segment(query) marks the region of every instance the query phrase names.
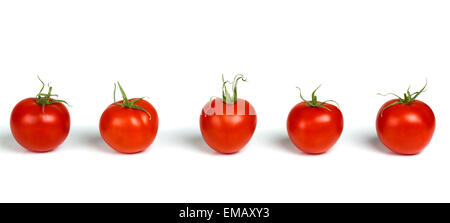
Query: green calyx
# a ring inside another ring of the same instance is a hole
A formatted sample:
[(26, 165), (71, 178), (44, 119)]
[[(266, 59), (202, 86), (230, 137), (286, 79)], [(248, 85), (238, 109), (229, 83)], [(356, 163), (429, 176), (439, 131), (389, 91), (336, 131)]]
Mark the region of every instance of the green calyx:
[(128, 99), (122, 87), (118, 81), (117, 84), (121, 93), (123, 101), (124, 102), (116, 102), (116, 84), (114, 84), (114, 92), (113, 96), (114, 100), (114, 104), (124, 107), (134, 109), (140, 110), (145, 112), (149, 117), (151, 120), (151, 116), (149, 112), (140, 106), (135, 104), (136, 102), (145, 98), (146, 97), (137, 98), (130, 101)]
[(309, 101), (305, 100), (302, 95), (301, 90), (298, 86), (297, 89), (299, 89), (300, 94), (300, 98), (301, 98), (303, 102), (305, 102), (307, 107), (319, 107), (329, 110), (327, 111), (331, 111), (329, 108), (324, 105), (324, 104), (328, 102), (332, 102), (336, 104), (339, 108), (339, 104), (336, 101), (332, 100), (328, 100), (321, 102), (320, 103), (317, 99), (317, 96), (315, 95), (317, 90), (322, 86), (320, 84), (312, 93), (312, 99)]
[[(233, 104), (237, 102), (237, 84), (240, 79), (245, 82), (248, 80), (241, 74), (237, 74), (234, 78), (232, 82), (229, 81), (224, 79), (224, 75), (222, 73), (222, 83), (223, 81), (222, 88), (222, 100), (227, 104)], [(231, 84), (232, 85), (233, 97), (229, 94), (227, 87), (227, 84)]]
[(39, 76), (38, 77), (39, 81), (42, 83), (42, 87), (39, 92), (36, 96), (36, 103), (40, 104), (42, 107), (42, 111), (44, 112), (46, 104), (47, 105), (48, 105), (56, 103), (63, 103), (69, 106), (69, 105), (66, 101), (62, 100), (51, 100), (51, 97), (58, 97), (58, 95), (56, 94), (52, 94), (52, 88), (49, 83), (47, 84), (49, 91), (48, 89), (48, 93), (42, 93), (45, 87), (45, 83), (41, 80)]
[(416, 92), (412, 93), (410, 91), (410, 85), (408, 88), (406, 93), (404, 93), (403, 98), (398, 95), (393, 93), (383, 94), (378, 93), (377, 95), (385, 96), (392, 95), (398, 98), (398, 101), (392, 103), (385, 107), (382, 112), (388, 108), (398, 104), (410, 104), (422, 93), (426, 91), (427, 83), (427, 79), (426, 82), (423, 88), (420, 90)]

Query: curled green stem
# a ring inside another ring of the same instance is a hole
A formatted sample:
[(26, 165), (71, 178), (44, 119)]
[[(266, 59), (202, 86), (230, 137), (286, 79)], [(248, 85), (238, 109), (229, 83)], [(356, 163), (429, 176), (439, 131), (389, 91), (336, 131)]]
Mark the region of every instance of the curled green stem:
[[(232, 82), (225, 80), (223, 74), (222, 75), (222, 83), (223, 81), (222, 88), (222, 97), (223, 101), (227, 104), (232, 104), (236, 103), (238, 98), (237, 95), (237, 83), (241, 80), (245, 82), (247, 81), (247, 80), (244, 75), (240, 74), (237, 74), (234, 78)], [(232, 86), (232, 88), (233, 96), (230, 95), (227, 88), (227, 84), (231, 84)]]
[(119, 82), (117, 82), (117, 84), (121, 93), (123, 101), (121, 102), (116, 102), (116, 89), (117, 87), (115, 83), (114, 86), (114, 90), (113, 95), (114, 103), (117, 105), (128, 108), (140, 110), (145, 112), (149, 117), (151, 120), (151, 116), (149, 112), (140, 106), (135, 104), (136, 102), (145, 98), (146, 97), (137, 98), (130, 101), (127, 97), (125, 92)]
[(42, 87), (39, 92), (36, 96), (35, 99), (36, 99), (36, 103), (40, 104), (42, 106), (42, 110), (44, 113), (45, 109), (45, 106), (48, 105), (56, 103), (63, 103), (69, 106), (70, 106), (66, 101), (57, 99), (57, 100), (50, 98), (53, 97), (58, 97), (58, 95), (56, 94), (52, 94), (53, 87), (50, 86), (50, 84), (47, 84), (49, 91), (48, 89), (48, 93), (42, 93), (45, 88), (45, 84), (41, 79), (38, 75), (38, 78), (41, 83), (42, 83)]
[(384, 111), (388, 108), (398, 104), (410, 104), (421, 94), (426, 91), (427, 83), (427, 79), (426, 82), (424, 86), (419, 91), (412, 93), (410, 91), (410, 86), (408, 87), (407, 92), (403, 94), (403, 98), (396, 94), (392, 93), (383, 94), (379, 93), (377, 95), (385, 96), (392, 95), (394, 96), (399, 100), (388, 105), (382, 110), (381, 115), (382, 115)]
[(339, 107), (339, 105), (336, 101), (332, 100), (328, 100), (321, 102), (320, 103), (317, 99), (316, 93), (317, 91), (321, 86), (320, 84), (312, 93), (312, 99), (309, 101), (303, 98), (300, 87), (297, 87), (297, 90), (298, 88), (300, 95), (300, 99), (301, 97), (302, 101), (306, 103), (306, 106), (311, 107), (320, 107), (328, 110), (331, 111), (331, 109), (330, 109), (323, 104), (325, 104), (329, 102), (333, 102), (334, 103)]

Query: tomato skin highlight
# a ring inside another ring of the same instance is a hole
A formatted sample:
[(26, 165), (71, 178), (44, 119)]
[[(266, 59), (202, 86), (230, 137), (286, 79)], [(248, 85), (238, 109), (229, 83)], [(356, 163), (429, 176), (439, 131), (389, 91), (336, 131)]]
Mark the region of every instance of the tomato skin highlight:
[[(69, 112), (65, 106), (61, 103), (56, 103), (45, 105), (44, 112), (42, 109), (42, 105), (37, 103), (35, 98), (26, 98), (18, 103), (14, 108), (11, 114), (10, 121), (10, 129), (16, 141), (23, 147), (34, 152), (48, 152), (53, 150), (61, 144), (62, 144), (68, 135), (70, 130), (70, 117)], [(50, 99), (51, 102), (54, 99)]]
[(255, 110), (251, 104), (247, 101), (239, 98), (235, 104), (227, 104), (221, 99), (215, 99), (203, 107), (200, 117), (200, 125), (201, 133), (206, 143), (217, 152), (225, 154), (231, 154), (239, 152), (250, 140), (256, 128), (257, 118)]
[(331, 111), (321, 107), (308, 106), (304, 101), (296, 105), (289, 113), (287, 121), (287, 131), (290, 139), (297, 148), (306, 153), (313, 154), (322, 154), (329, 150), (338, 140), (343, 130), (343, 117), (341, 111), (336, 106), (325, 103), (323, 105), (331, 110)]
[(435, 117), (433, 111), (428, 105), (421, 101), (417, 100), (412, 101), (411, 104), (397, 104), (386, 109), (385, 108), (393, 103), (398, 102), (398, 99), (394, 99), (385, 103), (380, 109), (377, 115), (376, 124), (376, 128), (378, 137), (385, 146), (394, 152), (406, 155), (412, 155), (420, 153), (430, 142), (434, 133), (435, 127)]
[[(158, 128), (158, 116), (155, 108), (150, 103), (143, 99), (141, 99), (134, 104), (138, 105), (145, 109), (151, 116), (151, 119), (146, 112), (136, 109), (123, 107), (114, 103), (108, 106), (101, 116), (99, 127), (101, 135), (105, 142), (112, 148), (121, 153), (130, 154), (142, 152), (150, 146), (156, 137)], [(127, 101), (131, 101), (134, 99), (130, 99)], [(120, 101), (117, 103), (121, 103), (124, 101)]]

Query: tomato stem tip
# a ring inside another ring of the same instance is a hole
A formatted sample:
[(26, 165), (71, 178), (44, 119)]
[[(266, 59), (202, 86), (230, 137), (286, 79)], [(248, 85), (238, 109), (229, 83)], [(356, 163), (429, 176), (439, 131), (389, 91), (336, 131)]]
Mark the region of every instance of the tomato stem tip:
[(415, 100), (416, 100), (419, 95), (426, 91), (426, 89), (428, 82), (426, 78), (426, 82), (425, 84), (419, 91), (412, 93), (410, 91), (411, 86), (408, 87), (406, 93), (403, 94), (403, 98), (398, 95), (394, 93), (389, 93), (385, 94), (377, 93), (377, 95), (385, 96), (392, 95), (394, 96), (399, 100), (390, 104), (384, 108), (381, 114), (382, 115), (384, 111), (388, 108), (398, 104), (410, 104)]
[(309, 101), (303, 98), (300, 87), (297, 87), (297, 88), (299, 91), (300, 97), (302, 101), (306, 103), (306, 106), (311, 107), (319, 107), (324, 108), (330, 111), (332, 110), (330, 109), (323, 104), (326, 104), (328, 102), (332, 102), (336, 104), (339, 108), (339, 104), (336, 101), (332, 100), (328, 100), (321, 102), (320, 103), (317, 99), (316, 93), (317, 91), (321, 86), (320, 84), (312, 93), (312, 99)]
[[(241, 80), (245, 82), (247, 82), (247, 80), (245, 76), (241, 74), (237, 74), (234, 78), (232, 82), (229, 81), (224, 79), (224, 75), (222, 73), (222, 97), (223, 101), (227, 104), (232, 104), (236, 103), (238, 98), (237, 95), (237, 83)], [(231, 97), (230, 93), (229, 93), (227, 88), (227, 84), (231, 84), (232, 86), (232, 88), (233, 96)]]
[[(149, 112), (145, 109), (140, 106), (135, 104), (136, 102), (145, 98), (146, 97), (142, 97), (131, 100), (132, 101), (128, 100), (127, 96), (120, 83), (121, 82), (117, 82), (117, 85), (114, 82), (114, 87), (113, 96), (114, 104), (124, 107), (134, 109), (140, 110), (145, 112), (149, 117), (151, 120), (151, 116)], [(123, 99), (122, 102), (117, 102), (116, 99), (116, 90), (118, 84), (119, 89), (121, 93), (122, 99)]]
[(39, 92), (36, 96), (35, 98), (37, 103), (41, 105), (42, 105), (42, 111), (44, 112), (46, 104), (47, 105), (48, 105), (56, 103), (63, 103), (69, 106), (70, 106), (66, 101), (58, 99), (59, 100), (52, 100), (51, 96), (52, 97), (58, 97), (58, 95), (56, 94), (52, 94), (53, 87), (50, 84), (50, 83), (47, 84), (48, 88), (48, 93), (42, 93), (45, 88), (46, 85), (39, 76), (37, 76), (38, 80), (42, 83), (42, 86)]

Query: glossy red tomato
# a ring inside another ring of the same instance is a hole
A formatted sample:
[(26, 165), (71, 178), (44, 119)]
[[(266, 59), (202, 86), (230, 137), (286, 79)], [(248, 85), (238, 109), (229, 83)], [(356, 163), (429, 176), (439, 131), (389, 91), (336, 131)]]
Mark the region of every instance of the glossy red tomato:
[(99, 126), (101, 135), (105, 142), (114, 149), (119, 152), (128, 154), (142, 152), (152, 144), (156, 136), (158, 128), (158, 116), (156, 110), (150, 103), (143, 99), (126, 99), (125, 95), (124, 100), (113, 103), (104, 111), (101, 117)]
[(69, 133), (70, 127), (70, 115), (62, 100), (55, 100), (51, 98), (51, 86), (48, 94), (42, 93), (43, 87), (36, 98), (28, 98), (21, 101), (15, 106), (11, 114), (10, 123), (11, 132), (18, 143), (25, 148), (31, 151), (38, 152), (47, 152), (54, 149), (64, 142)]
[[(237, 98), (237, 84), (239, 80), (247, 81), (243, 75), (240, 74), (235, 76), (233, 82), (225, 81), (222, 76), (223, 85), (222, 86), (222, 99), (217, 98), (206, 104), (203, 108), (200, 117), (200, 125), (201, 133), (206, 143), (212, 148), (218, 152), (226, 154), (231, 154), (240, 151), (250, 140), (256, 128), (257, 118), (255, 110), (249, 102), (245, 100)], [(227, 83), (231, 84), (233, 88), (233, 97), (231, 97), (227, 90), (226, 85)]]
[(287, 130), (289, 137), (295, 146), (305, 153), (316, 154), (320, 154), (329, 150), (338, 140), (343, 130), (343, 117), (341, 111), (335, 106), (331, 104), (319, 102), (313, 93), (313, 101), (305, 101), (297, 104), (289, 113), (287, 121)]
[(257, 118), (255, 110), (251, 104), (247, 101), (240, 99), (238, 99), (236, 104), (227, 104), (220, 99), (214, 99), (211, 103), (207, 103), (203, 109), (200, 118), (200, 127), (202, 135), (206, 143), (212, 148), (218, 152), (226, 154), (231, 154), (240, 151), (250, 140), (256, 128)]
[(385, 103), (380, 109), (377, 116), (376, 124), (377, 134), (381, 142), (392, 151), (401, 154), (410, 155), (419, 153), (428, 145), (432, 138), (435, 128), (435, 117), (433, 112), (430, 107), (421, 101), (415, 100), (409, 103), (399, 103), (400, 99), (394, 99)]

